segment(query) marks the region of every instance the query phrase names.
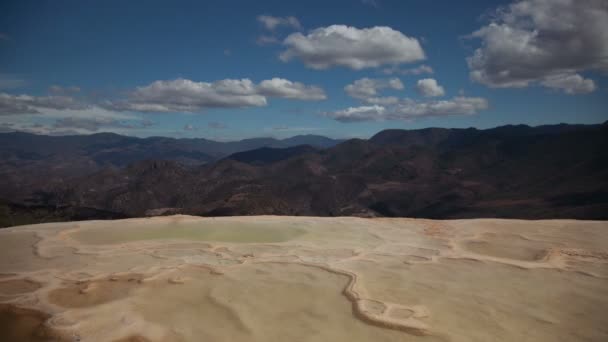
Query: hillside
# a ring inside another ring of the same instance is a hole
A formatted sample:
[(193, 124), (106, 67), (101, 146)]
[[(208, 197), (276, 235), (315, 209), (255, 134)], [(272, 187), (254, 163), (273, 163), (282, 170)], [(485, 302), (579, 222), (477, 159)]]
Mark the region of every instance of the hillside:
[(3, 193), (21, 192), (21, 203), (51, 206), (88, 208), (128, 216), (140, 216), (170, 213), (183, 213), (206, 216), (275, 214), (279, 215), (424, 217), (441, 219), (448, 218), (492, 217), (537, 219), (552, 218), (608, 219), (608, 130), (606, 125), (556, 125), (535, 127), (523, 126), (505, 126), (487, 130), (457, 129), (392, 130), (380, 132), (368, 140), (353, 139), (323, 150), (304, 146), (284, 149), (264, 148), (234, 154), (227, 158), (199, 166), (193, 166), (173, 160), (146, 160), (133, 163), (126, 167), (109, 167), (87, 173), (86, 164), (82, 168), (82, 175), (74, 173), (74, 164), (70, 164), (70, 174), (59, 180), (53, 175), (61, 173), (61, 169), (54, 169), (42, 183), (29, 183), (20, 165), (10, 168), (13, 176), (26, 178), (21, 183), (36, 186), (14, 188), (4, 180)]

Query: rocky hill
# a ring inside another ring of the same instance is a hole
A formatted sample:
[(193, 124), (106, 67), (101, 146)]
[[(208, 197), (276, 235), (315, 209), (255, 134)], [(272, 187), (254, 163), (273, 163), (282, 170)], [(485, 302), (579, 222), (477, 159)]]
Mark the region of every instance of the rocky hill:
[[(264, 148), (243, 152), (196, 166), (159, 155), (144, 155), (155, 158), (138, 161), (123, 167), (88, 168), (85, 159), (64, 160), (61, 167), (36, 171), (47, 174), (43, 179), (30, 180), (31, 168), (28, 164), (3, 165), (3, 194), (20, 193), (4, 199), (22, 205), (37, 205), (94, 209), (106, 215), (142, 216), (169, 213), (183, 213), (208, 216), (275, 214), (279, 215), (356, 216), (393, 216), (443, 218), (496, 217), (533, 219), (548, 218), (608, 219), (608, 125), (600, 125), (506, 126), (486, 130), (458, 129), (389, 130), (380, 132), (368, 140), (354, 139), (326, 148), (305, 146), (291, 147), (286, 149)], [(25, 179), (20, 182), (29, 186), (14, 187), (7, 174)], [(15, 154), (32, 152), (15, 150)]]

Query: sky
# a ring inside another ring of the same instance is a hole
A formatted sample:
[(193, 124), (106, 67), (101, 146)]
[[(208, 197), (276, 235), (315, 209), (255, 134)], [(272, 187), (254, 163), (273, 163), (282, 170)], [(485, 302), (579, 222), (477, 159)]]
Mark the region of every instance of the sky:
[(337, 138), (368, 137), (386, 128), (463, 127), (489, 128), (507, 124), (601, 123), (608, 119), (608, 2), (601, 0), (440, 1), (406, 0), (261, 1), (169, 1), (7, 0), (0, 2), (0, 132), (18, 131), (57, 135), (109, 132), (135, 136), (201, 137), (225, 141), (256, 137), (283, 138), (303, 134), (314, 134)]

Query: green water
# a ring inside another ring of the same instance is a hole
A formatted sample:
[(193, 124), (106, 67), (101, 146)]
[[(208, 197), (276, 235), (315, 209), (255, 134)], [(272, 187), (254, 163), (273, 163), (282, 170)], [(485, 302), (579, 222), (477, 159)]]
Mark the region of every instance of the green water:
[(110, 244), (146, 240), (169, 239), (246, 243), (284, 242), (306, 233), (303, 229), (287, 226), (277, 226), (265, 224), (225, 222), (186, 223), (151, 224), (127, 225), (120, 227), (120, 223), (114, 223), (109, 227), (96, 227), (92, 229), (84, 229), (73, 234), (74, 238), (86, 244)]

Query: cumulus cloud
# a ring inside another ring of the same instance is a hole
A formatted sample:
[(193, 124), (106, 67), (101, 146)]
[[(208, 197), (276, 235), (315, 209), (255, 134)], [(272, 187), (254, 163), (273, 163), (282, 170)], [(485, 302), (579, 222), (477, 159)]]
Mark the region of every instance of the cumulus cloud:
[(351, 97), (359, 99), (365, 99), (374, 96), (378, 95), (378, 90), (390, 88), (391, 89), (400, 90), (404, 89), (404, 86), (400, 79), (396, 78), (388, 79), (377, 79), (363, 78), (353, 82), (353, 83), (346, 86), (345, 90)]
[(385, 89), (403, 90), (404, 86), (400, 79), (396, 78), (386, 79), (377, 79), (363, 78), (353, 82), (352, 84), (347, 85), (344, 89), (349, 96), (369, 104), (394, 104), (399, 100), (395, 97), (379, 97), (378, 91)]
[(384, 106), (376, 105), (370, 106), (350, 107), (346, 109), (332, 112), (326, 112), (325, 115), (338, 121), (345, 122), (372, 121), (378, 121), (386, 119), (386, 109)]
[(207, 108), (236, 107), (246, 107), (265, 106), (267, 102), (265, 97), (256, 93), (254, 83), (248, 79), (226, 79), (211, 83), (205, 82), (196, 82), (185, 79), (178, 79), (174, 80), (160, 80), (146, 86), (136, 88), (129, 96), (128, 100), (112, 103), (114, 109), (147, 112), (192, 112)]
[(85, 101), (80, 97), (69, 95), (78, 93), (80, 89), (76, 87), (66, 87), (54, 86), (49, 88), (49, 93), (54, 95), (41, 96), (23, 95), (16, 95), (0, 93), (0, 115), (3, 115), (3, 122), (11, 125), (13, 130), (42, 134), (84, 134), (102, 130), (109, 131), (123, 131), (129, 129), (141, 129), (149, 127), (155, 123), (131, 113), (122, 113), (102, 108), (94, 103)]
[(292, 16), (281, 17), (277, 17), (268, 15), (258, 15), (257, 19), (264, 27), (266, 30), (273, 31), (280, 27), (285, 27), (294, 29), (299, 30), (301, 29), (301, 25), (298, 19)]
[(326, 98), (324, 91), (318, 86), (308, 86), (301, 83), (279, 78), (274, 78), (257, 84), (248, 79), (226, 79), (213, 82), (195, 82), (187, 79), (165, 80), (156, 81), (149, 85), (143, 87), (139, 87), (132, 91), (127, 100), (107, 102), (106, 107), (116, 110), (125, 110), (145, 112), (195, 112), (210, 108), (231, 108), (258, 107), (267, 105), (267, 98), (270, 97), (303, 100), (322, 100)]
[(422, 96), (429, 97), (434, 97), (443, 96), (445, 93), (444, 88), (438, 84), (436, 80), (431, 78), (424, 79), (418, 80), (416, 85), (416, 89)]
[(407, 100), (400, 104), (395, 108), (396, 118), (409, 118), (435, 116), (464, 115), (471, 115), (475, 114), (479, 111), (484, 110), (488, 108), (488, 103), (486, 99), (478, 97), (468, 97), (458, 96), (449, 100), (433, 101), (421, 101)]
[(24, 101), (17, 96), (3, 93), (0, 93), (0, 115), (7, 115), (24, 114), (39, 113), (35, 108), (31, 107)]
[(394, 75), (392, 74), (401, 75), (414, 75), (429, 74), (433, 74), (434, 70), (429, 66), (424, 64), (417, 67), (404, 69), (400, 68), (396, 66), (391, 67), (382, 69), (382, 73), (386, 75)]
[[(394, 120), (408, 120), (422, 117), (460, 115), (471, 115), (488, 108), (488, 104), (485, 98), (458, 96), (448, 100), (438, 101), (416, 101), (406, 97), (402, 99), (392, 96), (387, 97), (379, 96), (379, 90), (390, 89), (400, 90), (404, 89), (404, 85), (398, 78), (386, 79), (376, 79), (362, 78), (346, 86), (345, 91), (352, 97), (361, 101), (365, 105), (324, 113), (324, 115), (342, 122)], [(423, 79), (418, 81), (416, 88), (425, 97), (443, 96), (446, 91), (433, 79)]]
[(48, 96), (15, 95), (0, 92), (0, 115), (33, 114), (43, 114), (48, 117), (66, 117), (88, 115), (117, 119), (129, 119), (129, 115), (120, 114), (120, 112), (197, 112), (210, 108), (237, 108), (266, 106), (269, 98), (279, 98), (308, 101), (325, 100), (327, 96), (322, 88), (280, 78), (273, 78), (268, 80), (264, 80), (257, 84), (248, 79), (226, 79), (213, 82), (195, 82), (187, 79), (165, 80), (156, 81), (146, 86), (138, 87), (128, 92), (125, 97), (100, 99), (93, 101), (82, 101), (83, 97), (74, 96), (81, 90), (77, 87), (68, 87), (54, 86), (50, 87)]
[(323, 100), (327, 98), (322, 88), (315, 86), (308, 86), (298, 82), (294, 82), (280, 78), (271, 78), (273, 79), (261, 81), (257, 88), (258, 93), (265, 96), (301, 100)]
[(525, 87), (535, 83), (560, 90), (570, 94), (589, 92), (595, 89), (594, 81), (584, 79), (579, 73), (590, 70), (608, 71), (608, 3), (604, 0), (522, 0), (498, 9), (489, 24), (472, 33), (469, 38), (480, 39), (481, 45), (467, 60), (471, 78), (475, 81), (491, 87)]
[(283, 28), (295, 30), (301, 30), (301, 25), (298, 19), (292, 16), (281, 17), (277, 17), (268, 15), (261, 15), (257, 17), (258, 22), (266, 29), (267, 34), (259, 35), (256, 39), (256, 44), (261, 46), (268, 45), (277, 44), (281, 41), (278, 37), (279, 33), (279, 28)]
[(347, 67), (356, 70), (381, 66), (387, 64), (396, 64), (413, 62), (423, 60), (425, 56), (424, 52), (417, 39), (409, 37), (389, 27), (379, 26), (361, 29), (343, 25), (333, 25), (331, 26), (318, 28), (305, 35), (299, 32), (289, 35), (282, 43), (288, 48), (280, 54), (280, 59), (285, 62), (295, 59), (300, 59), (307, 67), (315, 69), (325, 69), (335, 66)]
[(14, 95), (4, 93), (0, 93), (0, 115), (33, 114), (38, 114), (42, 110), (46, 109), (67, 110), (85, 109), (87, 105), (70, 96), (54, 96), (56, 95), (48, 96)]
[(578, 74), (558, 74), (545, 77), (541, 83), (545, 87), (561, 90), (568, 94), (580, 94), (593, 92), (596, 88), (594, 80), (584, 78)]
[(477, 97), (466, 97), (458, 96), (449, 100), (433, 101), (417, 101), (409, 99), (405, 99), (394, 105), (390, 106), (384, 106), (378, 105), (368, 106), (352, 107), (342, 110), (324, 113), (325, 116), (329, 117), (342, 122), (373, 121), (396, 120), (410, 120), (425, 117), (447, 116), (460, 115), (472, 115), (488, 108), (488, 104), (487, 100)]

